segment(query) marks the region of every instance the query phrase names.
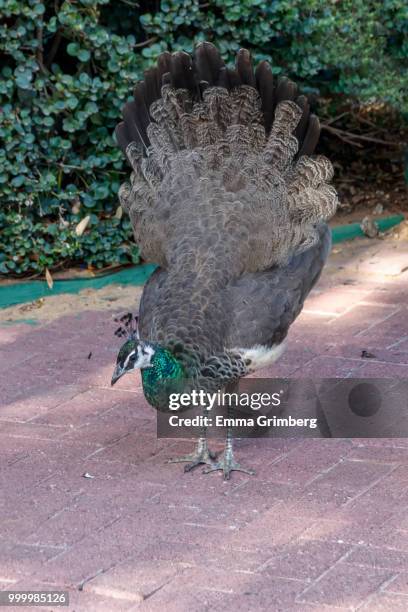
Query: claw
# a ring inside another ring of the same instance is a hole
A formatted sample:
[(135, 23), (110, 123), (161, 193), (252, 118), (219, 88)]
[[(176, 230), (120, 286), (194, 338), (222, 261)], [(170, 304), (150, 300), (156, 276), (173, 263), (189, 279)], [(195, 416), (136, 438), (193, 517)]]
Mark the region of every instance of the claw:
[(188, 464), (184, 467), (184, 471), (187, 472), (191, 471), (192, 469), (201, 464), (205, 464), (210, 466), (214, 466), (214, 462), (217, 457), (217, 454), (210, 451), (207, 445), (206, 441), (199, 440), (196, 449), (193, 453), (188, 454), (184, 456), (167, 460), (166, 463), (174, 463), (185, 462)]
[(203, 473), (207, 474), (208, 473), (219, 470), (223, 471), (224, 480), (229, 480), (232, 471), (238, 471), (246, 473), (253, 476), (256, 472), (252, 469), (242, 467), (239, 463), (235, 461), (232, 451), (230, 452), (224, 452), (220, 460), (214, 463), (207, 468), (203, 468)]

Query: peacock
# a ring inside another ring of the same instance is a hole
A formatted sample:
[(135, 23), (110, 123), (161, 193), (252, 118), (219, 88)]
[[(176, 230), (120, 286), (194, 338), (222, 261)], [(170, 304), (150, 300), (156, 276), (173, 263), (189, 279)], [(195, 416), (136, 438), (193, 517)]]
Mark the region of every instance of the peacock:
[[(327, 157), (312, 155), (319, 138), (320, 125), (305, 96), (298, 94), (296, 85), (286, 77), (276, 79), (269, 64), (264, 60), (254, 69), (249, 51), (243, 48), (237, 52), (235, 67), (226, 66), (215, 46), (207, 41), (197, 45), (192, 56), (186, 52), (163, 53), (135, 87), (132, 100), (123, 107), (123, 121), (116, 127), (116, 138), (132, 169), (130, 180), (119, 187), (120, 206), (128, 213), (144, 261), (158, 264), (145, 286), (139, 308), (138, 323), (119, 351), (112, 385), (125, 373), (140, 369), (144, 394), (149, 403), (158, 410), (167, 411), (170, 392), (191, 385), (212, 390), (231, 389), (243, 377), (274, 363), (282, 353), (289, 327), (301, 311), (306, 297), (317, 281), (330, 251), (331, 235), (327, 223), (337, 209), (337, 194), (331, 183), (333, 168)], [(203, 463), (205, 473), (220, 469), (227, 480), (233, 470), (254, 473), (235, 461), (232, 436), (228, 430), (224, 453), (217, 458), (209, 449), (204, 432), (193, 453), (173, 460), (186, 462), (186, 472)]]

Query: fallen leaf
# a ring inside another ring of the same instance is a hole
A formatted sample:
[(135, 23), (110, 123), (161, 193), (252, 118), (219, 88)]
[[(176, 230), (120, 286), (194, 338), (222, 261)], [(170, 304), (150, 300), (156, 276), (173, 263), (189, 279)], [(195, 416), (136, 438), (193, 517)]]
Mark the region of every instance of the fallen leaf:
[(82, 236), (82, 235), (86, 229), (90, 220), (90, 215), (88, 215), (82, 219), (78, 224), (76, 227), (75, 232), (77, 236)]
[(361, 228), (364, 233), (367, 237), (372, 238), (377, 237), (379, 233), (379, 229), (378, 226), (375, 221), (373, 221), (369, 216), (365, 216), (360, 225)]
[(39, 299), (32, 302), (28, 304), (22, 305), (24, 306), (19, 307), (19, 310), (23, 312), (28, 311), (32, 311), (30, 310), (41, 308), (46, 300), (43, 298), (39, 298)]
[(48, 269), (47, 267), (45, 270), (45, 276), (47, 284), (50, 289), (54, 288), (53, 287), (54, 282), (51, 274)]

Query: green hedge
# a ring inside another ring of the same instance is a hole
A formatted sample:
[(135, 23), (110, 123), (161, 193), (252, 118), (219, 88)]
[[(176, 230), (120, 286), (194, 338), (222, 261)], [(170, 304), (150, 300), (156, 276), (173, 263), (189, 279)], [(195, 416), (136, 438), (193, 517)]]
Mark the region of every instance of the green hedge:
[[(179, 0), (162, 1), (159, 9), (152, 11), (153, 2), (126, 0), (70, 0), (64, 1), (0, 0), (0, 11), (4, 18), (0, 28), (1, 79), (0, 86), (0, 138), (3, 143), (0, 153), (0, 272), (17, 274), (42, 271), (70, 261), (98, 268), (113, 264), (139, 261), (137, 247), (132, 243), (129, 221), (118, 212), (118, 185), (129, 172), (113, 139), (113, 130), (134, 83), (163, 50), (192, 49), (193, 42), (209, 38), (218, 45), (224, 57), (230, 62), (240, 45), (250, 47), (256, 60), (273, 59), (274, 71), (296, 76), (307, 90), (334, 96), (341, 94), (357, 97), (361, 101), (381, 100), (406, 113), (407, 74), (404, 70), (404, 57), (408, 56), (407, 34), (408, 8), (404, 0), (344, 0), (340, 2), (313, 0)], [(81, 236), (75, 232), (78, 222), (89, 215), (89, 225)]]

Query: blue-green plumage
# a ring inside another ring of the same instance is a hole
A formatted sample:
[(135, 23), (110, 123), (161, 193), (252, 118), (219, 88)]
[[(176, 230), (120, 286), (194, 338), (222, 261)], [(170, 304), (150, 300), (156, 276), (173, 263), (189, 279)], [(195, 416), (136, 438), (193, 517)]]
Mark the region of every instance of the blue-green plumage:
[(137, 338), (129, 338), (122, 346), (118, 355), (116, 367), (112, 380), (113, 385), (123, 374), (140, 368), (144, 394), (148, 402), (157, 409), (163, 411), (168, 411), (168, 401), (170, 393), (182, 393), (186, 383), (186, 375), (182, 364), (169, 350), (157, 344), (142, 341)]
[(168, 406), (168, 398), (171, 393), (182, 392), (183, 382), (185, 379), (185, 373), (182, 365), (174, 356), (171, 352), (159, 346), (153, 345), (155, 352), (148, 367), (141, 369), (142, 382), (144, 394), (147, 400), (151, 405), (160, 410), (167, 410)]

